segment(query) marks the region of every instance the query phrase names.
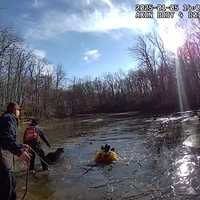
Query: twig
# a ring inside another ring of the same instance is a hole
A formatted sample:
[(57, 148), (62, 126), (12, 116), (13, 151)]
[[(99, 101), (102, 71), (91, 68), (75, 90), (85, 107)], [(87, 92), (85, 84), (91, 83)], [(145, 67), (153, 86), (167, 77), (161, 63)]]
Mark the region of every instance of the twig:
[(82, 174), (79, 176), (79, 178), (83, 176), (93, 169), (93, 167), (91, 167), (87, 169), (84, 168), (86, 171)]
[(158, 191), (160, 190), (151, 190), (147, 191), (144, 191), (140, 193), (133, 195), (124, 197), (121, 199), (127, 199), (134, 198), (134, 200), (138, 199), (138, 197), (139, 199), (141, 195), (142, 196), (146, 195), (144, 196), (150, 195), (154, 192)]
[(106, 187), (108, 185), (108, 181), (107, 183), (95, 186), (90, 186), (89, 188), (97, 189), (102, 187)]

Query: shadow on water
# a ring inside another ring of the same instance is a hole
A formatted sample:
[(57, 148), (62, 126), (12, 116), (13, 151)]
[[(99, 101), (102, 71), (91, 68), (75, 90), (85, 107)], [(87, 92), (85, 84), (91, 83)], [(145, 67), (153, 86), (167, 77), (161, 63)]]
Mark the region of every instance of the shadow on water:
[[(48, 200), (82, 199), (86, 200), (133, 199), (151, 200), (156, 199), (199, 199), (200, 189), (200, 171), (199, 167), (200, 161), (200, 140), (197, 136), (199, 132), (199, 121), (197, 117), (190, 115), (160, 118), (145, 118), (140, 116), (130, 115), (125, 115), (121, 114), (116, 116), (108, 115), (87, 118), (81, 117), (72, 121), (68, 121), (54, 122), (45, 127), (48, 132), (51, 141), (55, 146), (63, 146), (65, 149), (65, 159), (59, 163), (51, 167), (48, 174), (38, 173), (34, 176), (30, 176), (27, 199), (33, 200), (37, 200), (50, 199)], [(105, 143), (108, 143), (116, 149), (120, 157), (119, 161), (107, 166), (94, 166), (93, 159), (96, 151)], [(18, 177), (18, 189), (19, 195), (23, 195), (24, 177)], [(164, 129), (162, 124), (166, 122)]]

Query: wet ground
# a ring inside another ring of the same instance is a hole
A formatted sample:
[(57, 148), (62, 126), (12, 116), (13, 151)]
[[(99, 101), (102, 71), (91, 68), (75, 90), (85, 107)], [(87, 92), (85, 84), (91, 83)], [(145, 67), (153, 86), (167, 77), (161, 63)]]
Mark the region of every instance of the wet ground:
[[(64, 159), (55, 165), (51, 166), (48, 173), (39, 172), (34, 176), (30, 174), (29, 181), (28, 191), (26, 199), (31, 200), (98, 200), (139, 199), (137, 200), (174, 199), (195, 199), (200, 199), (200, 129), (198, 117), (189, 112), (172, 116), (156, 117), (139, 116), (133, 113), (81, 117), (71, 120), (52, 122), (44, 125), (44, 129), (48, 132), (49, 138), (54, 148), (62, 146), (65, 150)], [(103, 166), (95, 166), (93, 160), (95, 153), (101, 146), (107, 143), (114, 147), (120, 156), (120, 160), (111, 165)], [(18, 184), (18, 196), (22, 196), (24, 192), (25, 178), (20, 176), (17, 178)], [(50, 151), (46, 148), (46, 152)]]

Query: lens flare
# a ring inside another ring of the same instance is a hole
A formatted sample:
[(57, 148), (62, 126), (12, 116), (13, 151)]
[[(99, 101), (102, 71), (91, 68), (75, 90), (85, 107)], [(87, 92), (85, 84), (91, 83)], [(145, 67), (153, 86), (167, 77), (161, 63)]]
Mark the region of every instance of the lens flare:
[(182, 46), (185, 42), (186, 38), (186, 35), (183, 29), (177, 26), (176, 21), (177, 20), (172, 19), (170, 22), (167, 18), (166, 20), (160, 21), (158, 23), (158, 32), (160, 36), (163, 41), (165, 48), (166, 49), (175, 53), (176, 53), (177, 49)]

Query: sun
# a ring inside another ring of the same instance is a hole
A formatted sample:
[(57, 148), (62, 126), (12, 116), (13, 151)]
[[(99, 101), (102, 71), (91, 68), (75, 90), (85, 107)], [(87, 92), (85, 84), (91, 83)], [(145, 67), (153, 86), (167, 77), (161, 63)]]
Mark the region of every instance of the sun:
[(165, 49), (166, 49), (175, 53), (176, 53), (178, 48), (182, 46), (183, 46), (184, 42), (185, 44), (186, 36), (184, 30), (178, 26), (177, 25), (177, 21), (174, 19), (163, 19), (163, 20), (158, 22), (158, 33), (161, 38), (163, 41)]

